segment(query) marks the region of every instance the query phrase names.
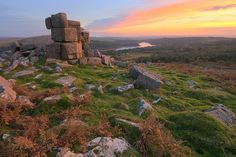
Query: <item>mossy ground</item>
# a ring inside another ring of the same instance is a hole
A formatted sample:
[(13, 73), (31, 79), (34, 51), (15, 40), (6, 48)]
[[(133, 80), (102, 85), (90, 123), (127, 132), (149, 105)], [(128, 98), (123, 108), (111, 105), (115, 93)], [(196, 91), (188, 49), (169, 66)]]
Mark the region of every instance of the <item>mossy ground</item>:
[[(160, 120), (164, 122), (166, 127), (171, 130), (175, 137), (183, 141), (183, 144), (189, 146), (198, 157), (221, 157), (236, 156), (236, 128), (227, 126), (216, 119), (204, 113), (205, 110), (217, 104), (223, 104), (231, 109), (236, 114), (236, 95), (218, 86), (216, 82), (212, 81), (206, 81), (203, 76), (192, 76), (187, 74), (179, 73), (170, 69), (163, 69), (154, 65), (145, 67), (149, 70), (162, 76), (166, 83), (162, 85), (160, 89), (156, 94), (163, 98), (158, 104), (153, 105), (154, 110), (152, 111)], [(83, 121), (90, 125), (95, 125), (105, 114), (110, 120), (112, 125), (117, 125), (121, 128), (123, 136), (132, 144), (133, 148), (122, 155), (122, 157), (135, 155), (140, 156), (137, 150), (135, 150), (135, 142), (138, 137), (138, 130), (125, 124), (115, 122), (115, 118), (121, 118), (136, 122), (141, 122), (147, 117), (149, 113), (145, 113), (142, 117), (137, 116), (138, 103), (142, 98), (152, 103), (153, 99), (153, 93), (140, 89), (132, 89), (122, 93), (117, 92), (115, 88), (120, 85), (134, 82), (128, 75), (128, 69), (118, 68), (111, 68), (103, 66), (99, 67), (77, 65), (66, 69), (59, 76), (52, 73), (38, 71), (34, 75), (17, 79), (17, 84), (31, 83), (37, 85), (39, 90), (61, 86), (53, 82), (61, 76), (71, 75), (77, 78), (75, 83), (78, 88), (78, 93), (82, 94), (85, 90), (85, 84), (93, 84), (97, 86), (102, 85), (104, 92), (102, 95), (97, 89), (92, 89), (92, 100), (88, 103), (81, 106), (81, 110), (92, 112), (92, 116), (86, 116), (82, 117)], [(58, 125), (62, 120), (53, 115), (74, 106), (68, 102), (66, 96), (55, 105), (51, 106), (43, 102), (37, 102), (37, 107), (34, 109), (25, 113), (33, 116), (38, 115), (48, 115), (50, 120), (50, 126)], [(188, 86), (188, 81), (193, 81), (196, 85), (193, 89)], [(41, 73), (44, 75), (39, 79), (34, 79), (35, 75)]]

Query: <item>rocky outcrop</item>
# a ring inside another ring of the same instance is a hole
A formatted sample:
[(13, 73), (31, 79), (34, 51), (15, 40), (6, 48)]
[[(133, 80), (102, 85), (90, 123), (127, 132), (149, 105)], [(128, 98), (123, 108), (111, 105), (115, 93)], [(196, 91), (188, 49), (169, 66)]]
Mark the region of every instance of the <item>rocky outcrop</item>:
[(233, 112), (223, 105), (221, 104), (218, 105), (206, 111), (206, 113), (207, 113), (213, 116), (221, 121), (227, 125), (231, 125), (236, 124), (236, 118)]
[(47, 29), (51, 29), (51, 37), (54, 42), (46, 47), (46, 54), (47, 58), (53, 58), (65, 60), (77, 59), (81, 58), (86, 55), (85, 54), (85, 47), (89, 48), (90, 41), (89, 32), (85, 31), (84, 30), (81, 26), (79, 21), (75, 21), (69, 20), (67, 19), (67, 15), (64, 13), (57, 13), (59, 14), (52, 15), (52, 16), (45, 19), (45, 24)]
[(122, 153), (130, 148), (130, 145), (124, 139), (107, 137), (97, 137), (88, 143), (87, 146), (89, 150), (87, 153), (83, 154), (78, 154), (71, 152), (69, 148), (63, 148), (57, 155), (57, 157), (115, 157), (118, 155), (122, 154)]
[(136, 80), (135, 86), (138, 88), (141, 87), (145, 89), (152, 90), (153, 90), (153, 91), (158, 89), (163, 83), (161, 80), (160, 76), (147, 71), (143, 68), (139, 66), (135, 65), (133, 65), (130, 70), (130, 75), (133, 79), (137, 79)]

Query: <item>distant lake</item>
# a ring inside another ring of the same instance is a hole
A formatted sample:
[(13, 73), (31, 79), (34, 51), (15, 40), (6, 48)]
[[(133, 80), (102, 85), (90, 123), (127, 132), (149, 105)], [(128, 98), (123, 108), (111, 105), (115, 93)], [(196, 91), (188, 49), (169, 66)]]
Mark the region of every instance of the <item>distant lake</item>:
[(138, 46), (130, 46), (118, 48), (114, 51), (130, 50), (130, 49), (143, 48), (152, 47), (156, 45), (153, 45), (147, 42), (140, 42)]

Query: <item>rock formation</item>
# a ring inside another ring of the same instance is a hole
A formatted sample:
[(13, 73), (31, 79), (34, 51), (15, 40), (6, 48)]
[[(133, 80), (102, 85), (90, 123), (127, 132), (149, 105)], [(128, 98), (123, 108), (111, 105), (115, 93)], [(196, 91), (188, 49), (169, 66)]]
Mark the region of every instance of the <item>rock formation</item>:
[(65, 60), (69, 60), (82, 58), (84, 56), (89, 56), (90, 48), (90, 37), (89, 32), (85, 31), (81, 26), (79, 21), (75, 21), (69, 20), (67, 19), (67, 15), (64, 13), (57, 13), (59, 14), (52, 15), (52, 16), (45, 19), (46, 28), (51, 30), (51, 37), (54, 42), (46, 47), (46, 54), (47, 58), (53, 58)]

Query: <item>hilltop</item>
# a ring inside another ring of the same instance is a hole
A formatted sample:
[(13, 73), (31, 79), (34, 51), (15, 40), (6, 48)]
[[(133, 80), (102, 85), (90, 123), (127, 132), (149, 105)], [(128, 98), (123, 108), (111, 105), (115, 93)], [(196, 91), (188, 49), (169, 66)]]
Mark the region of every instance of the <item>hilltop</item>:
[[(129, 72), (131, 66), (136, 60), (132, 59), (127, 62), (119, 62), (112, 67), (105, 65), (81, 65), (77, 62), (68, 62), (57, 60), (47, 60), (43, 55), (44, 49), (37, 50), (30, 50), (30, 54), (36, 52), (37, 60), (33, 60), (31, 55), (27, 56), (30, 62), (23, 63), (14, 69), (6, 73), (4, 72), (8, 65), (9, 59), (1, 57), (2, 68), (1, 75), (11, 83), (11, 88), (16, 94), (18, 102), (7, 108), (1, 100), (1, 126), (0, 133), (3, 139), (0, 143), (0, 149), (4, 156), (8, 156), (14, 152), (16, 156), (31, 154), (54, 156), (58, 155), (62, 147), (68, 147), (72, 151), (62, 150), (68, 153), (85, 153), (90, 150), (89, 142), (97, 137), (104, 137), (104, 141), (113, 139), (114, 141), (125, 140), (129, 146), (127, 150), (126, 144), (119, 144), (120, 151), (117, 156), (181, 156), (220, 157), (236, 156), (236, 131), (234, 117), (229, 117), (236, 113), (235, 76), (235, 71), (226, 71), (222, 69), (205, 68), (181, 63), (139, 63), (138, 65), (148, 72), (160, 76), (163, 83), (157, 91), (149, 91), (142, 88), (135, 88), (131, 85), (135, 83)], [(143, 100), (151, 106), (142, 108), (144, 112), (139, 117), (140, 105)], [(126, 57), (118, 53), (112, 55), (119, 60), (127, 61)], [(147, 49), (128, 50), (135, 56), (137, 51), (146, 51)], [(214, 115), (215, 111), (219, 112), (220, 118)], [(23, 41), (32, 42), (31, 38)], [(119, 86), (126, 90), (119, 91)], [(229, 120), (224, 120), (224, 113)], [(114, 145), (111, 146), (109, 150), (113, 150)], [(47, 41), (41, 39), (42, 43)]]

